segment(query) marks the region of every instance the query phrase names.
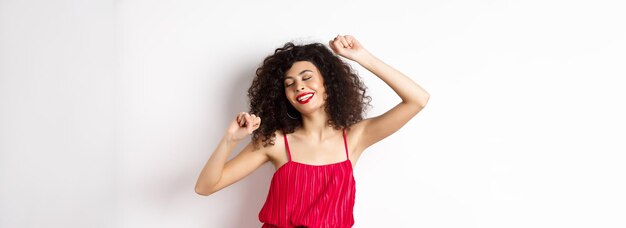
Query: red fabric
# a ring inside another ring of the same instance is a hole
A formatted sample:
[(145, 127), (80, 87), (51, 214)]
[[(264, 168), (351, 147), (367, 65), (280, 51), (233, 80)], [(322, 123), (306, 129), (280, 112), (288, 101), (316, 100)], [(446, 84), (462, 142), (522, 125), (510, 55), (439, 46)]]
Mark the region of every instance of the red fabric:
[(259, 214), (259, 219), (263, 224), (262, 228), (284, 228), (300, 227), (323, 228), (341, 228), (350, 227), (354, 224), (353, 211), (355, 199), (355, 180), (353, 174), (353, 168), (348, 155), (345, 128), (343, 132), (344, 144), (347, 160), (336, 163), (324, 165), (310, 165), (292, 161), (287, 139), (284, 135), (284, 142), (288, 155), (289, 161), (276, 170), (271, 181), (270, 189), (265, 203)]

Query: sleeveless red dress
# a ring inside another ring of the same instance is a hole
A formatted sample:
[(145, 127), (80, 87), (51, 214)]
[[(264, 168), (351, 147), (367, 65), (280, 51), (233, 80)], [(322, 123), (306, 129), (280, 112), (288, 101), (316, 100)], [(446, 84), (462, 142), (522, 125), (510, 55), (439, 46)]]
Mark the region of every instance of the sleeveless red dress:
[(344, 146), (347, 160), (336, 163), (324, 165), (311, 165), (292, 161), (287, 139), (283, 135), (289, 161), (277, 169), (272, 178), (268, 195), (265, 203), (259, 214), (259, 219), (263, 224), (262, 228), (289, 228), (300, 227), (323, 228), (340, 228), (351, 227), (354, 223), (353, 210), (355, 199), (355, 182), (352, 164), (349, 160), (345, 129), (343, 129)]

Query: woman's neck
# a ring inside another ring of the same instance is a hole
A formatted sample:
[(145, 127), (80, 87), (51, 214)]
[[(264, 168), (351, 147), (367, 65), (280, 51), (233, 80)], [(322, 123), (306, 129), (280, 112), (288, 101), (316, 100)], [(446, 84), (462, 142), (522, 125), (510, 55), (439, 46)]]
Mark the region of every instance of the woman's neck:
[(336, 130), (329, 124), (328, 125), (329, 115), (322, 109), (320, 111), (308, 114), (302, 114), (302, 127), (300, 131), (300, 135), (314, 141), (322, 141), (328, 137), (336, 134)]

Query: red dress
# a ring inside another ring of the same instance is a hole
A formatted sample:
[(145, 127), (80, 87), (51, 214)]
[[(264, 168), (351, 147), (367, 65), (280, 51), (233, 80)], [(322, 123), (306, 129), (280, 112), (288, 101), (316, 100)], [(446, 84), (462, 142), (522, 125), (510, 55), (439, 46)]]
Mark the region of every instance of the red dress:
[(287, 138), (283, 135), (289, 161), (276, 170), (272, 178), (268, 195), (265, 203), (259, 214), (259, 219), (263, 224), (262, 228), (284, 228), (300, 227), (323, 228), (340, 228), (351, 227), (354, 223), (353, 210), (355, 199), (355, 182), (352, 164), (349, 160), (345, 128), (343, 132), (344, 143), (347, 160), (336, 163), (324, 165), (310, 165), (292, 161)]

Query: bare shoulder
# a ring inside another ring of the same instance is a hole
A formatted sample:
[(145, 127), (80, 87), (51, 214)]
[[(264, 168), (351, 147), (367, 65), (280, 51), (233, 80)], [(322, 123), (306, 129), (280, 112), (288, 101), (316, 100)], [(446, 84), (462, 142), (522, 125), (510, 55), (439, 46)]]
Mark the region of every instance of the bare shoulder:
[(266, 146), (260, 145), (263, 151), (268, 157), (269, 161), (273, 163), (276, 168), (279, 167), (288, 162), (288, 158), (286, 152), (286, 148), (283, 141), (284, 134), (279, 129), (274, 132), (275, 137), (272, 140), (273, 144), (270, 144)]
[[(264, 145), (265, 143), (261, 138), (257, 141), (251, 140), (247, 146), (245, 147), (250, 147), (247, 149), (253, 152), (263, 154), (266, 156), (270, 157), (274, 154), (276, 149), (275, 146), (276, 143), (274, 142), (274, 144), (269, 143), (268, 145)], [(281, 134), (279, 130), (275, 132), (276, 137), (274, 138), (278, 138), (280, 135), (278, 134)], [(278, 140), (273, 139), (272, 141), (277, 141)]]

